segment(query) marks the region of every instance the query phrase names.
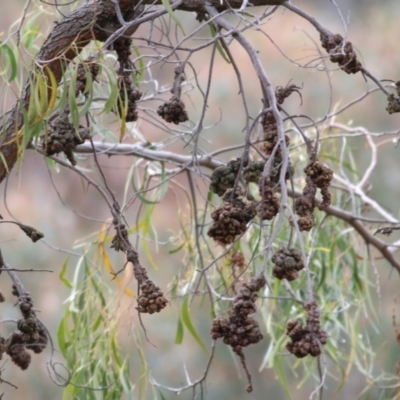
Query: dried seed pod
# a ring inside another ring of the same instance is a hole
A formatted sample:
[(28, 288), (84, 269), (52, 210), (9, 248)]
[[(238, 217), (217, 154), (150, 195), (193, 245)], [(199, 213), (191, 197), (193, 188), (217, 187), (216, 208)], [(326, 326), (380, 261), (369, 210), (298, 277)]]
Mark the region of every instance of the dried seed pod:
[(298, 277), (299, 273), (304, 267), (302, 259), (301, 252), (296, 249), (292, 248), (280, 248), (272, 257), (272, 261), (274, 264), (273, 272), (273, 276), (281, 280), (286, 279), (289, 281), (293, 281)]
[(128, 241), (128, 231), (125, 225), (117, 221), (114, 225), (117, 233), (116, 234), (113, 238), (112, 243), (110, 247), (115, 249), (116, 252), (120, 251), (125, 252), (127, 249), (125, 242)]
[(38, 332), (38, 336), (36, 340), (32, 339), (26, 344), (26, 347), (30, 350), (37, 354), (41, 353), (47, 346), (48, 340), (47, 334), (43, 327), (39, 326)]
[(240, 348), (259, 341), (264, 337), (260, 331), (258, 323), (248, 315), (253, 314), (256, 310), (255, 303), (258, 297), (256, 292), (265, 286), (266, 282), (264, 276), (258, 276), (251, 279), (249, 283), (244, 283), (241, 287), (238, 294), (235, 298), (228, 318), (224, 317), (216, 317), (213, 321), (213, 325), (211, 331), (211, 335), (213, 339), (223, 338), (225, 344), (231, 345), (235, 352)]
[(389, 114), (397, 113), (400, 112), (400, 81), (398, 81), (394, 84), (396, 85), (397, 97), (393, 94), (389, 94), (388, 97), (388, 104), (386, 108)]
[(149, 279), (147, 279), (140, 285), (140, 289), (141, 293), (137, 300), (138, 304), (136, 308), (139, 312), (152, 314), (156, 312), (160, 312), (167, 305), (168, 301), (164, 296), (162, 291)]
[(148, 278), (147, 271), (137, 262), (135, 255), (129, 252), (127, 255), (127, 260), (133, 263), (133, 270), (135, 278), (138, 282), (140, 286), (140, 295), (137, 300), (138, 304), (136, 308), (139, 312), (152, 314), (160, 311), (167, 306), (168, 300), (164, 297), (163, 293), (158, 286), (157, 286)]
[(29, 367), (31, 360), (31, 355), (26, 351), (25, 346), (22, 340), (23, 333), (19, 331), (16, 331), (11, 334), (10, 343), (7, 348), (6, 352), (10, 357), (13, 362), (23, 370), (25, 370)]
[(237, 159), (229, 161), (226, 166), (220, 166), (213, 170), (211, 177), (210, 189), (219, 196), (222, 197), (227, 190), (233, 188), (236, 178), (240, 168), (241, 160), (242, 159), (238, 158)]
[(315, 224), (315, 221), (313, 213), (316, 203), (315, 195), (317, 190), (316, 186), (308, 176), (306, 180), (307, 181), (306, 185), (303, 191), (303, 195), (295, 200), (294, 207), (296, 214), (302, 217), (297, 221), (299, 226), (299, 231), (310, 231)]
[(286, 87), (278, 86), (275, 91), (275, 96), (277, 100), (278, 104), (283, 104), (283, 103), (287, 97), (288, 97), (294, 92), (298, 93), (302, 101), (302, 96), (300, 90), (301, 88), (289, 82), (289, 83)]
[(265, 179), (260, 178), (259, 189), (260, 195), (263, 197), (257, 208), (257, 212), (261, 220), (271, 220), (278, 214), (279, 210), (279, 200), (274, 191), (272, 187), (273, 183), (271, 181), (270, 177), (263, 178)]
[(265, 161), (251, 161), (248, 165), (243, 168), (243, 178), (244, 178), (246, 182), (250, 183), (251, 182), (258, 183), (259, 181), (265, 165)]
[(162, 117), (165, 121), (169, 123), (173, 123), (177, 125), (180, 123), (186, 122), (188, 119), (188, 115), (185, 109), (185, 104), (177, 97), (173, 96), (169, 101), (160, 106), (157, 111), (158, 115)]
[(223, 197), (224, 201), (223, 205), (215, 209), (211, 215), (213, 223), (207, 234), (211, 237), (218, 243), (224, 245), (232, 243), (235, 240), (236, 236), (243, 234), (247, 229), (247, 225), (256, 215), (255, 203), (246, 201), (240, 191), (238, 191), (230, 198), (232, 190), (228, 189)]
[(58, 118), (57, 118), (48, 125), (47, 134), (43, 138), (42, 146), (46, 155), (50, 156), (62, 152), (64, 152), (66, 156), (72, 165), (76, 165), (76, 161), (73, 152), (77, 145), (83, 144), (86, 140), (90, 138), (90, 130), (86, 127), (80, 126), (78, 132), (76, 132), (75, 127), (69, 121), (68, 117), (69, 113), (67, 109), (63, 111)]
[(358, 60), (353, 48), (352, 43), (348, 41), (344, 41), (343, 37), (339, 34), (329, 35), (321, 34), (321, 38), (320, 36), (322, 46), (327, 52), (330, 56), (330, 62), (337, 63), (343, 71), (349, 74), (354, 74), (358, 72), (362, 69), (362, 64)]
[(304, 171), (309, 178), (310, 178), (317, 188), (321, 189), (322, 198), (322, 202), (318, 206), (319, 209), (324, 209), (331, 204), (331, 196), (328, 190), (330, 183), (333, 178), (333, 171), (328, 167), (316, 159), (315, 161), (311, 162), (305, 167)]
[(309, 354), (314, 357), (320, 355), (321, 353), (322, 346), (326, 344), (328, 336), (326, 332), (320, 329), (320, 317), (316, 301), (312, 301), (306, 304), (306, 308), (308, 315), (305, 328), (304, 328), (299, 320), (288, 320), (286, 327), (286, 334), (290, 337), (291, 341), (286, 346), (287, 350), (298, 358), (303, 358)]
[(211, 330), (211, 337), (215, 340), (222, 337), (224, 343), (231, 346), (234, 352), (240, 357), (247, 374), (249, 382), (248, 391), (252, 391), (251, 376), (248, 372), (245, 364), (245, 360), (242, 348), (252, 344), (258, 343), (263, 337), (257, 321), (248, 315), (253, 314), (256, 310), (255, 303), (257, 299), (257, 293), (266, 283), (265, 277), (262, 274), (261, 276), (253, 277), (248, 284), (244, 283), (241, 287), (238, 294), (233, 301), (233, 305), (229, 312), (229, 317), (223, 317), (221, 316), (214, 318)]

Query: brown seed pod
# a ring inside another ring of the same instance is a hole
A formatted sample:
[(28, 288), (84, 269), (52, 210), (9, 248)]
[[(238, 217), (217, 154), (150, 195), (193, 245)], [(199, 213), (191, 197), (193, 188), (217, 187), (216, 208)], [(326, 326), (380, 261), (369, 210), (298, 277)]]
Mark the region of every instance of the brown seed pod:
[(244, 178), (246, 182), (251, 183), (249, 182), (258, 183), (259, 181), (265, 165), (265, 161), (251, 161), (248, 165), (243, 168), (243, 178)]
[(300, 98), (302, 102), (302, 96), (300, 90), (301, 88), (289, 82), (288, 86), (282, 87), (283, 86), (278, 86), (275, 91), (275, 96), (277, 100), (278, 104), (283, 104), (283, 103), (287, 97), (288, 97), (294, 92), (298, 93), (300, 97)]
[(230, 345), (236, 353), (241, 348), (260, 341), (263, 337), (260, 331), (258, 323), (248, 315), (255, 313), (256, 309), (255, 303), (258, 297), (256, 292), (265, 286), (266, 282), (264, 276), (258, 276), (251, 279), (249, 283), (244, 283), (241, 287), (238, 294), (233, 301), (233, 305), (229, 313), (229, 317), (216, 317), (213, 321), (213, 325), (211, 331), (211, 335), (213, 339), (223, 338), (224, 343)]
[(141, 293), (137, 300), (138, 304), (137, 310), (142, 313), (147, 313), (151, 314), (160, 312), (167, 305), (168, 301), (164, 296), (162, 291), (149, 279), (147, 279), (140, 285), (140, 289)]
[(321, 34), (321, 38), (320, 36), (322, 47), (329, 53), (331, 62), (337, 63), (343, 71), (349, 74), (354, 74), (358, 72), (362, 69), (362, 64), (358, 60), (353, 48), (352, 43), (348, 41), (344, 41), (343, 37), (340, 34), (328, 35)]
[(243, 234), (247, 229), (247, 225), (256, 215), (255, 203), (246, 201), (239, 190), (230, 198), (232, 190), (228, 189), (223, 197), (224, 201), (223, 205), (215, 209), (211, 215), (213, 223), (207, 234), (211, 237), (218, 243), (224, 245), (229, 244), (234, 242), (236, 236)]
[(139, 305), (135, 308), (141, 313), (147, 313), (151, 314), (160, 312), (164, 308), (167, 306), (168, 300), (164, 297), (163, 293), (158, 286), (157, 286), (148, 278), (147, 271), (141, 266), (135, 262), (135, 258), (129, 253), (127, 255), (128, 261), (133, 262), (134, 269), (133, 270), (135, 278), (138, 282), (140, 286), (140, 295), (137, 301)]
[(233, 188), (236, 178), (240, 168), (241, 160), (242, 159), (238, 158), (237, 159), (229, 161), (226, 166), (221, 166), (214, 169), (211, 175), (210, 189), (219, 196), (222, 197), (227, 190)]
[(303, 190), (303, 195), (295, 200), (294, 205), (294, 209), (297, 215), (301, 217), (298, 221), (299, 229), (301, 231), (310, 231), (315, 224), (315, 221), (313, 213), (316, 203), (315, 195), (317, 190), (316, 186), (308, 176), (306, 180), (307, 182), (305, 187)]
[(272, 187), (273, 183), (271, 181), (270, 177), (263, 178), (260, 179), (259, 188), (260, 195), (263, 197), (257, 208), (257, 212), (261, 220), (271, 220), (278, 214), (280, 206), (278, 197), (276, 195)]
[(320, 355), (322, 350), (322, 346), (326, 344), (328, 336), (326, 332), (320, 329), (320, 317), (316, 301), (312, 301), (306, 304), (306, 308), (308, 315), (305, 328), (304, 328), (299, 320), (288, 320), (286, 327), (286, 334), (290, 337), (291, 341), (286, 346), (287, 350), (298, 358), (303, 358), (309, 354), (314, 357)]
[(215, 340), (222, 337), (224, 343), (231, 346), (234, 352), (241, 358), (242, 364), (246, 371), (249, 382), (248, 391), (252, 391), (251, 376), (248, 371), (245, 363), (245, 359), (242, 348), (252, 344), (258, 343), (263, 337), (257, 321), (248, 315), (253, 314), (256, 310), (255, 303), (257, 299), (257, 293), (266, 283), (265, 277), (262, 275), (251, 279), (249, 283), (244, 283), (241, 287), (238, 294), (233, 301), (233, 305), (229, 312), (229, 317), (223, 317), (221, 316), (214, 318), (211, 330), (211, 337)]
[(70, 123), (68, 118), (69, 114), (68, 110), (64, 110), (59, 117), (54, 119), (47, 127), (47, 133), (43, 138), (42, 147), (44, 150), (46, 155), (50, 156), (62, 152), (64, 152), (66, 156), (73, 166), (77, 164), (73, 153), (77, 145), (83, 144), (86, 140), (90, 138), (90, 131), (88, 127), (80, 126), (78, 131), (76, 131), (72, 123)]
[(318, 206), (319, 209), (323, 210), (331, 204), (331, 196), (328, 190), (331, 181), (333, 177), (333, 171), (328, 167), (316, 159), (315, 161), (311, 162), (305, 167), (304, 171), (314, 184), (317, 188), (321, 189), (322, 201)]
[(302, 259), (301, 252), (296, 249), (292, 248), (280, 248), (272, 257), (272, 261), (274, 264), (273, 272), (273, 276), (281, 280), (286, 278), (288, 281), (292, 281), (298, 278), (299, 273), (304, 267)]
[(31, 355), (26, 351), (25, 346), (22, 340), (23, 333), (17, 330), (11, 334), (10, 343), (6, 351), (6, 352), (10, 357), (13, 362), (23, 370), (25, 370), (29, 367), (31, 359)]
[(185, 104), (177, 97), (173, 96), (169, 101), (160, 106), (157, 111), (158, 115), (162, 117), (165, 121), (169, 123), (173, 123), (177, 125), (180, 123), (186, 122), (188, 119), (188, 115), (185, 109)]

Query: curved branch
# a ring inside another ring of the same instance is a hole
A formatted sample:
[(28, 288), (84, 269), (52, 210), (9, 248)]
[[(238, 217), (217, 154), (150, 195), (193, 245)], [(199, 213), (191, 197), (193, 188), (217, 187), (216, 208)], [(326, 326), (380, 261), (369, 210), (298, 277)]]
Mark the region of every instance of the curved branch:
[[(82, 154), (88, 154), (92, 153), (94, 148), (97, 152), (109, 155), (124, 155), (137, 156), (148, 160), (168, 162), (183, 167), (188, 167), (195, 164), (212, 170), (220, 166), (226, 164), (208, 155), (198, 156), (195, 161), (191, 155), (186, 156), (171, 152), (160, 150), (154, 150), (141, 144), (136, 144), (132, 145), (126, 144), (115, 144), (100, 142), (94, 142), (93, 147), (89, 144), (84, 144), (77, 147), (75, 151)], [(329, 206), (322, 211), (328, 215), (339, 219), (345, 222), (354, 228), (360, 236), (364, 239), (365, 243), (374, 246), (391, 265), (394, 268), (400, 273), (400, 263), (396, 258), (391, 248), (391, 244), (387, 243), (375, 236), (372, 232), (368, 230), (360, 219), (352, 213), (345, 211), (333, 206)], [(287, 188), (288, 195), (292, 197), (301, 197), (301, 193)]]

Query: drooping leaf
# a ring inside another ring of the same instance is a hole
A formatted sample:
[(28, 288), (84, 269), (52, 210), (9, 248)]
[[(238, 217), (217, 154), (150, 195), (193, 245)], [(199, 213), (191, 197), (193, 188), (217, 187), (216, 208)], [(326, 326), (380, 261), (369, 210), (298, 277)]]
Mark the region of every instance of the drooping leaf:
[(11, 48), (5, 43), (1, 41), (0, 42), (0, 53), (4, 53), (6, 55), (7, 59), (7, 67), (3, 73), (9, 70), (8, 65), (10, 68), (10, 75), (8, 81), (11, 82), (16, 79), (17, 73), (17, 61), (13, 52)]
[(209, 355), (209, 351), (208, 350), (201, 339), (194, 326), (191, 318), (189, 306), (189, 297), (187, 294), (184, 298), (181, 311), (181, 317), (184, 325), (202, 349), (207, 355)]

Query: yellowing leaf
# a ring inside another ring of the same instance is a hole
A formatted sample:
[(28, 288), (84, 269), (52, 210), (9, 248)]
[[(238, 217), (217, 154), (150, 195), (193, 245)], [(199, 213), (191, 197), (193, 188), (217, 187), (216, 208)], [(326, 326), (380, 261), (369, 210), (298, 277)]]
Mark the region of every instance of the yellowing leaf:
[[(104, 245), (104, 240), (106, 236), (106, 232), (105, 225), (99, 235), (98, 247), (99, 251), (99, 252), (103, 260), (103, 263), (106, 268), (113, 276), (114, 281), (116, 282), (119, 287), (123, 286), (123, 283), (119, 276), (115, 274), (115, 271), (109, 258)], [(124, 292), (124, 293), (131, 297), (135, 296), (134, 295), (134, 292), (130, 289), (125, 287)]]

